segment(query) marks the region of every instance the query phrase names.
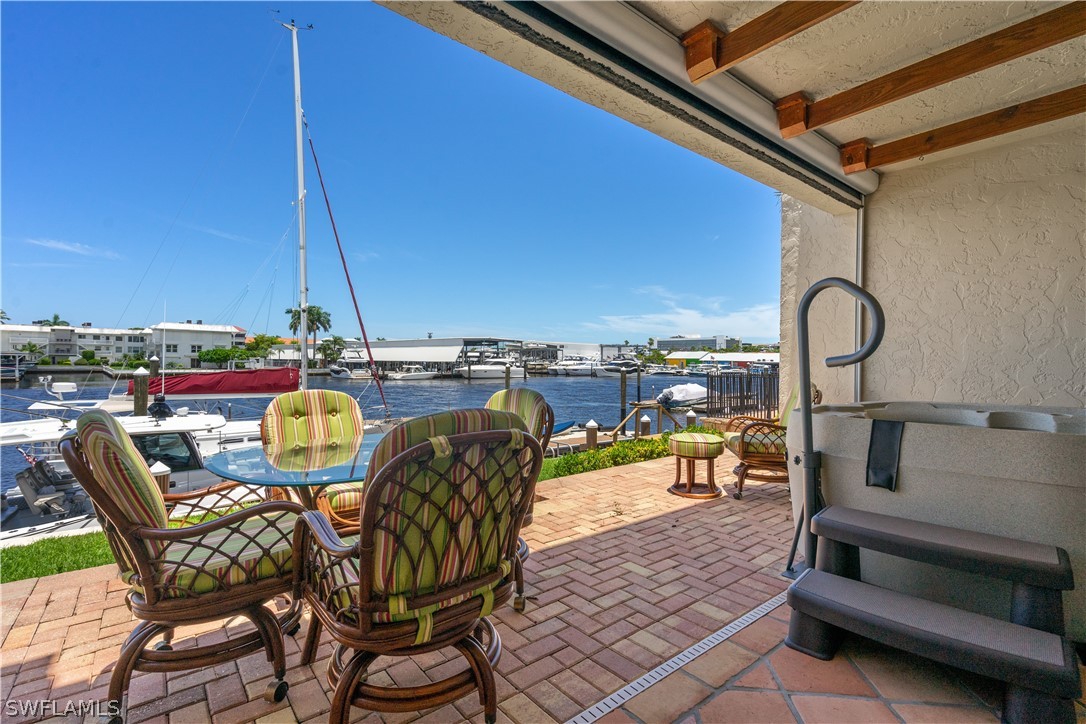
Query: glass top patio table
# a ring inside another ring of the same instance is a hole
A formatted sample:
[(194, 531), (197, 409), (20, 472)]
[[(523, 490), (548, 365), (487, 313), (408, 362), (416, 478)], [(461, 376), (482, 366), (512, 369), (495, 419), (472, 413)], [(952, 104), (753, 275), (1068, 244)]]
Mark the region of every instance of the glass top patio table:
[[(361, 482), (365, 477), (370, 457), (383, 435), (376, 433), (363, 436), (326, 440), (314, 440), (306, 443), (285, 445), (273, 444), (230, 450), (212, 455), (205, 459), (205, 469), (226, 479), (242, 483), (276, 487), (298, 488), (300, 492), (309, 492), (310, 488), (322, 488), (332, 484), (348, 482)], [(303, 493), (303, 498), (311, 501), (312, 497)]]

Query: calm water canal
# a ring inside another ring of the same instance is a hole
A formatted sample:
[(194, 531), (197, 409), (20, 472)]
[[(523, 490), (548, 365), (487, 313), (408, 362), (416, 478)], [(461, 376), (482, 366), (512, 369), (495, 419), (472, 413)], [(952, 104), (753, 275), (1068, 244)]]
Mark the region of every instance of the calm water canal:
[[(616, 377), (601, 378), (553, 376), (514, 380), (512, 385), (530, 387), (542, 393), (555, 410), (558, 423), (572, 420), (582, 424), (594, 419), (602, 428), (610, 429), (625, 416), (620, 411), (620, 379)], [(421, 381), (384, 381), (384, 389), (392, 417), (412, 417), (457, 408), (482, 407), (491, 395), (504, 386), (504, 380), (465, 380), (456, 378)], [(0, 422), (29, 418), (21, 412), (33, 401), (52, 400), (37, 382), (37, 375), (29, 374), (18, 387), (5, 387), (0, 393)], [(338, 389), (358, 399), (367, 419), (381, 419), (384, 415), (376, 385), (366, 380), (343, 380), (320, 376), (310, 378), (310, 387)], [(188, 406), (193, 409), (229, 413), (236, 419), (259, 419), (271, 398), (248, 398), (224, 402), (169, 400), (173, 407)], [(0, 489), (6, 490), (14, 486), (14, 474), (25, 467), (25, 461), (14, 447), (0, 448)], [(646, 376), (641, 377), (640, 399), (650, 400), (672, 385), (700, 381), (697, 377)], [(96, 375), (90, 378), (65, 376), (64, 381), (74, 381), (79, 385), (79, 399), (106, 399), (113, 384)], [(627, 401), (632, 402), (638, 399), (636, 377), (632, 375), (627, 379)], [(120, 392), (128, 383), (119, 382), (115, 391)]]

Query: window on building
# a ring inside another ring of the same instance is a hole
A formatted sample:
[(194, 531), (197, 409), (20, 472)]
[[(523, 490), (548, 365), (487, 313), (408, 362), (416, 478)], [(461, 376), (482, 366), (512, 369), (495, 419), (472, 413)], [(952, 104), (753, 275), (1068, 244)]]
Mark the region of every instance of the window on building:
[(139, 343), (143, 341), (141, 337), (139, 336), (135, 336), (132, 335), (128, 336), (127, 341), (131, 343)]
[(100, 340), (102, 336), (98, 335), (93, 335), (92, 339), (96, 341)]
[(115, 341), (119, 341), (117, 342), (123, 341), (123, 336), (119, 335), (117, 336), (115, 336)]
[(202, 351), (202, 345), (191, 345), (191, 349), (190, 350), (192, 354), (196, 354)]
[(115, 353), (119, 354), (123, 353), (123, 347), (119, 346), (114, 347)]
[(178, 344), (165, 344), (166, 353), (178, 353)]

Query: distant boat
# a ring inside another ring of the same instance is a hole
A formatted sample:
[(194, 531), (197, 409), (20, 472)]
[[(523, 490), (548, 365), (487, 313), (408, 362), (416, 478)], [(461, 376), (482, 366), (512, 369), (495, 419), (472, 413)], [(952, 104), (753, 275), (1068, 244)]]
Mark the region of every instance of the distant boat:
[(598, 361), (590, 359), (586, 359), (575, 364), (571, 364), (565, 367), (565, 374), (569, 376), (593, 376), (595, 371), (599, 365)]
[(689, 374), (687, 370), (676, 366), (666, 365), (648, 365), (645, 372), (650, 375), (686, 376)]
[(600, 365), (595, 368), (594, 373), (596, 377), (620, 377), (623, 371), (630, 375), (636, 374), (640, 366), (636, 360), (624, 359), (616, 359)]
[(567, 355), (560, 361), (548, 368), (548, 374), (561, 376), (568, 375), (570, 368), (576, 367), (588, 361), (588, 358), (580, 355), (572, 355)]
[(427, 371), (422, 366), (416, 365), (406, 365), (398, 371), (387, 374), (389, 379), (398, 381), (405, 380), (426, 380), (435, 378), (439, 374), (435, 371)]
[(706, 404), (708, 393), (707, 388), (699, 384), (692, 383), (671, 386), (656, 397), (656, 401), (668, 409), (683, 408)]
[(472, 379), (504, 379), (507, 368), (512, 379), (524, 377), (525, 371), (514, 358), (495, 358), (484, 359), (482, 362), (456, 367), (453, 373), (459, 376)]
[(338, 379), (372, 379), (372, 374), (368, 368), (350, 368), (345, 361), (339, 360), (337, 363), (329, 365), (328, 369), (331, 376)]

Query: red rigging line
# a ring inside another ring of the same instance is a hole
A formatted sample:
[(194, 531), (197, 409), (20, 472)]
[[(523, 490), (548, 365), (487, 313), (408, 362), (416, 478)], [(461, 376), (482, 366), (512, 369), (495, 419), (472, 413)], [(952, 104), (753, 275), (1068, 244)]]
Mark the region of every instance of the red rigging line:
[(370, 345), (362, 319), (350, 274), (348, 268), (327, 192), (321, 172), (313, 140), (309, 130), (308, 122), (303, 118), (303, 122), (321, 188), (341, 261), (367, 353), (370, 370), (381, 397), (386, 419), (391, 415), (377, 368), (374, 361)]

